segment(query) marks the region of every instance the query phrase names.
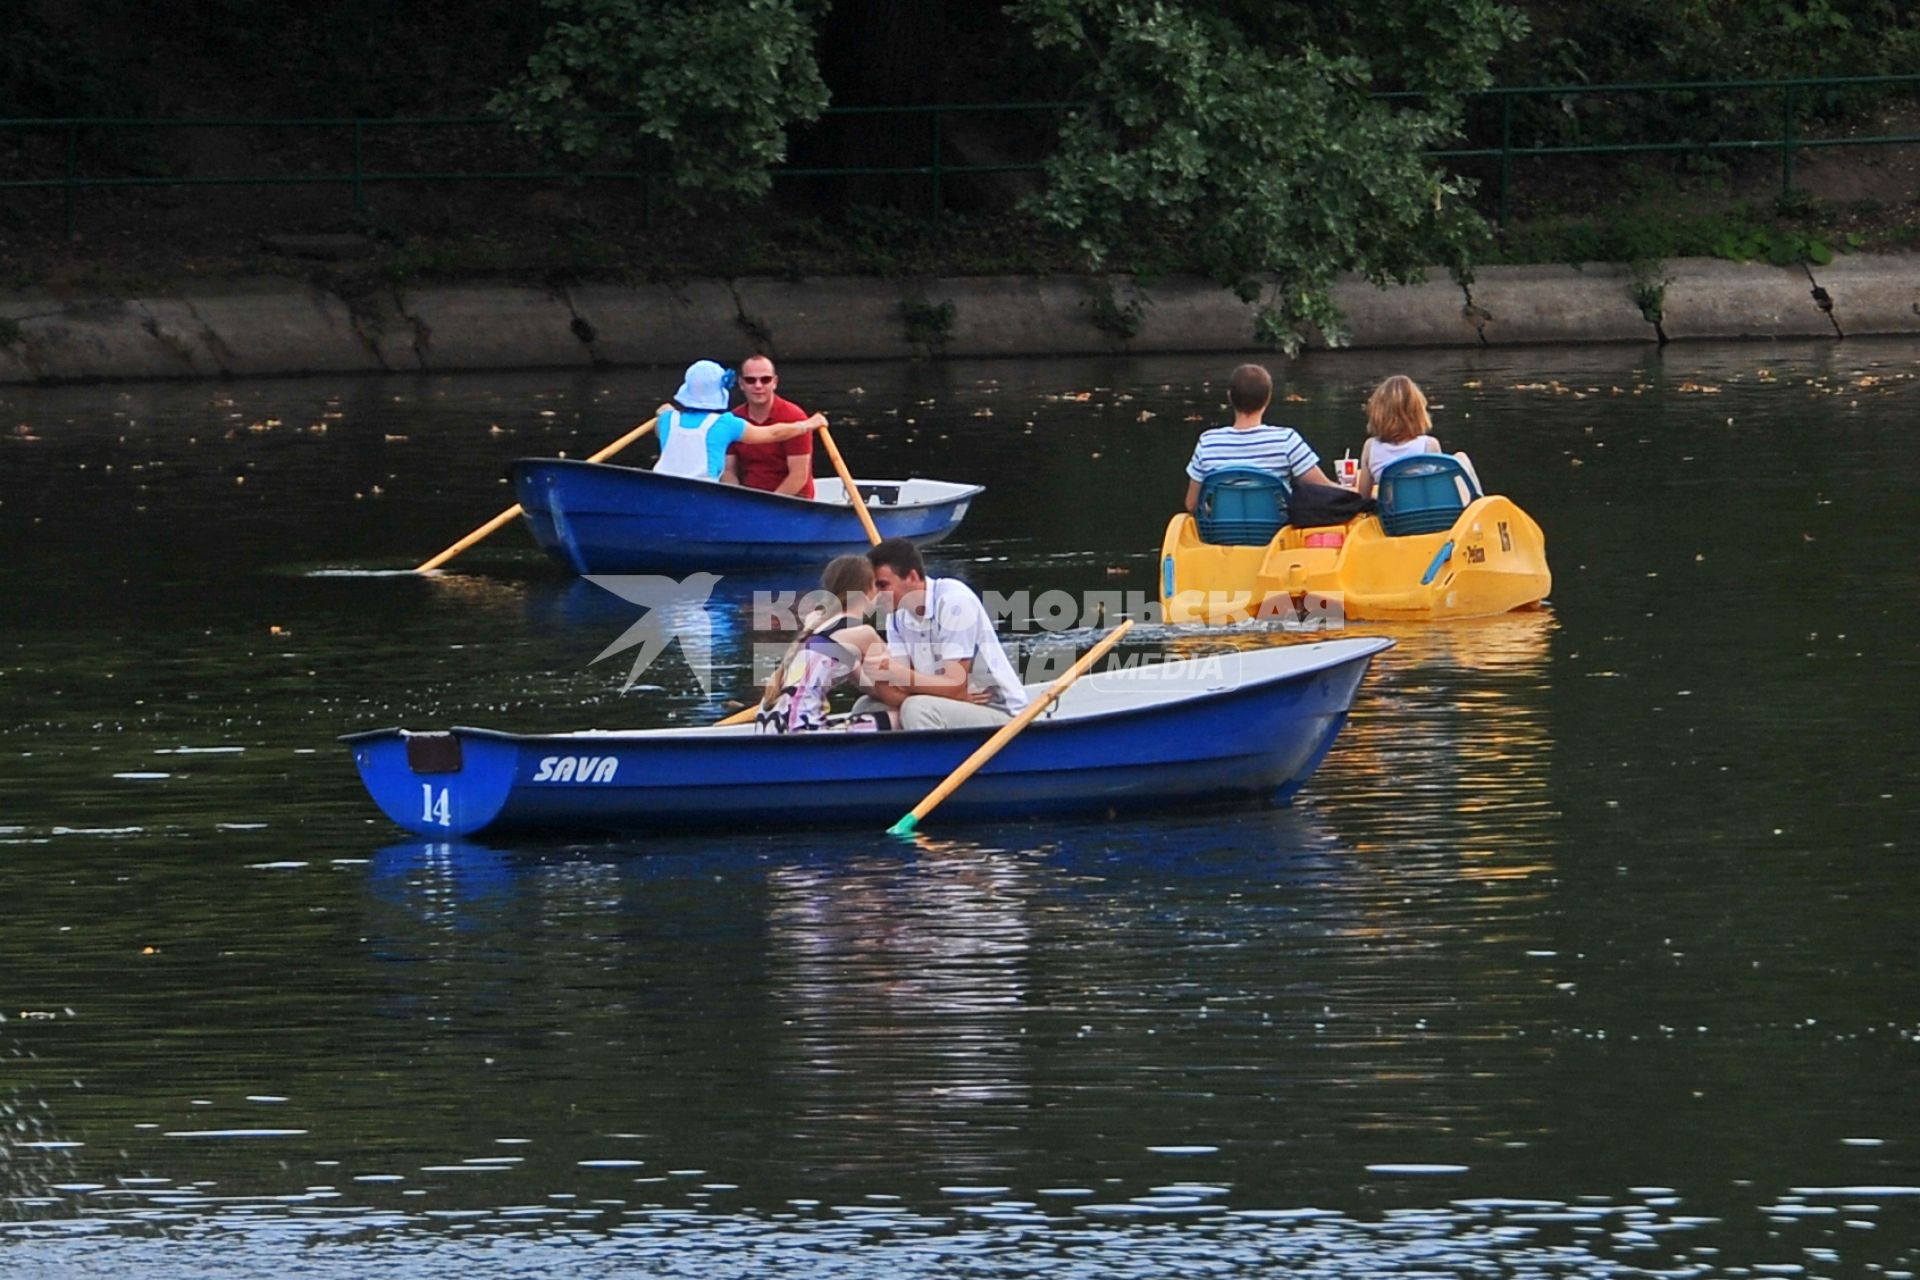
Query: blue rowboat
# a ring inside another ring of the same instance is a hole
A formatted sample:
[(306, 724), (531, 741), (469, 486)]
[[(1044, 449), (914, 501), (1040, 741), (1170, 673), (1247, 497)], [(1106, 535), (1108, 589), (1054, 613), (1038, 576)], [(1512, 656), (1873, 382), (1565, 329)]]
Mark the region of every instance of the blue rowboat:
[[(864, 551), (869, 543), (839, 479), (817, 479), (815, 499), (806, 499), (616, 465), (559, 459), (521, 459), (512, 466), (513, 483), (530, 532), (543, 550), (578, 574), (681, 573), (708, 570), (819, 566), (838, 555)], [(943, 539), (958, 525), (982, 487), (935, 480), (856, 480), (881, 537), (907, 537), (922, 545)]]
[[(345, 736), (368, 792), (391, 820), (416, 833), (448, 838), (488, 831), (646, 831), (688, 827), (808, 827), (836, 824), (886, 825), (908, 810), (990, 735), (986, 729), (850, 734), (760, 735), (743, 726), (519, 735), (469, 727), (425, 734), (389, 729)], [(941, 806), (940, 822), (1129, 812), (1157, 807), (1258, 802), (1288, 804), (1329, 751), (1373, 656), (1392, 645), (1386, 638), (1356, 638), (1217, 655), (1102, 672), (1082, 679)]]

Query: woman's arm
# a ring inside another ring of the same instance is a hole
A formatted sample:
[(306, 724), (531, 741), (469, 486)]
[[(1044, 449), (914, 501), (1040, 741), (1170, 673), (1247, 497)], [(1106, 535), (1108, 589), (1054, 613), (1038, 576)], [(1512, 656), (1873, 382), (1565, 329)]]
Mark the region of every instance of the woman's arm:
[(825, 416), (817, 413), (802, 422), (782, 424), (746, 424), (741, 437), (742, 441), (752, 444), (763, 444), (780, 443), (809, 431), (828, 426)]
[(1371, 452), (1371, 437), (1363, 445), (1357, 468), (1355, 491), (1359, 497), (1364, 499), (1372, 496), (1374, 481), (1370, 466)]

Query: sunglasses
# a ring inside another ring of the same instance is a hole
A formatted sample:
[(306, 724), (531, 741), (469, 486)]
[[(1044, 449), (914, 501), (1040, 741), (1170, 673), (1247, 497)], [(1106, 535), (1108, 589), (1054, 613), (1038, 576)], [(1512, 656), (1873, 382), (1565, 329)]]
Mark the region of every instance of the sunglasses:
[(745, 384), (753, 385), (774, 383), (775, 379), (774, 375), (763, 375), (753, 376), (741, 376), (739, 381)]

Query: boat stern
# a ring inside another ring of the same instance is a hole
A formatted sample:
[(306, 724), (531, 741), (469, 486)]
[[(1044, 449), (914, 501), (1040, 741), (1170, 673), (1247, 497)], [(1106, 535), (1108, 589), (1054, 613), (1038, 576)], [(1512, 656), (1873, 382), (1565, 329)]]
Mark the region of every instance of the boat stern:
[(1446, 532), (1388, 537), (1374, 517), (1357, 521), (1340, 578), (1348, 617), (1361, 620), (1447, 620), (1495, 615), (1538, 604), (1547, 596), (1551, 583), (1542, 533), (1531, 517), (1505, 496), (1491, 495), (1474, 500)]
[(1164, 621), (1171, 624), (1240, 622), (1256, 615), (1263, 596), (1251, 586), (1268, 549), (1264, 546), (1222, 546), (1201, 542), (1193, 515), (1184, 512), (1172, 518), (1163, 537), (1158, 584)]
[(390, 820), (416, 834), (445, 838), (475, 834), (495, 822), (510, 796), (518, 758), (516, 746), (500, 737), (458, 729), (449, 732), (414, 733), (399, 728), (345, 736), (366, 789)]

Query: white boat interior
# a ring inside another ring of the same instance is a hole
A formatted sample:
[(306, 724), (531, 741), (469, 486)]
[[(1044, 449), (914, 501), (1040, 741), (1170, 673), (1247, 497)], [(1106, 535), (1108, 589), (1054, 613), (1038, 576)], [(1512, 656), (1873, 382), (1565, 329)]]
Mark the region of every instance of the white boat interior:
[[(954, 482), (920, 478), (901, 480), (855, 478), (868, 506), (889, 508), (928, 505), (967, 497), (980, 491), (980, 486)], [(846, 506), (847, 498), (844, 483), (836, 477), (815, 477), (815, 501)]]

